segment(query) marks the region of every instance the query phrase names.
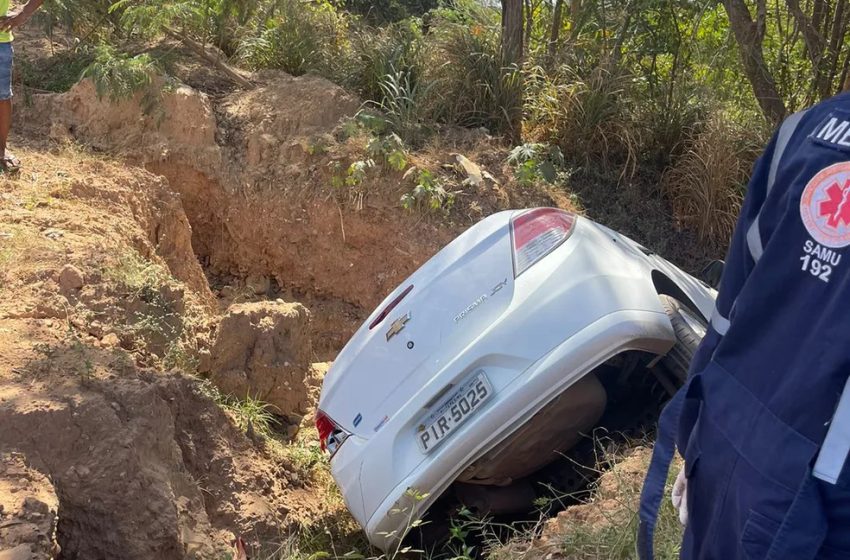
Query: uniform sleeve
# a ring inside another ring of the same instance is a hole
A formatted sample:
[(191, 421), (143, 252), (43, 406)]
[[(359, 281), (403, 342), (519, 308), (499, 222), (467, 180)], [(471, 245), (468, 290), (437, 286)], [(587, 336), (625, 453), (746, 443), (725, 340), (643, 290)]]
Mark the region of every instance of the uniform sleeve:
[(753, 236), (758, 234), (758, 217), (767, 197), (771, 173), (779, 132), (776, 132), (762, 155), (756, 163), (726, 257), (725, 265), (714, 310), (707, 333), (695, 354), (691, 364), (691, 373), (702, 371), (712, 356), (716, 347), (728, 329), (730, 319), (734, 313), (734, 304), (747, 278), (755, 265), (752, 248)]

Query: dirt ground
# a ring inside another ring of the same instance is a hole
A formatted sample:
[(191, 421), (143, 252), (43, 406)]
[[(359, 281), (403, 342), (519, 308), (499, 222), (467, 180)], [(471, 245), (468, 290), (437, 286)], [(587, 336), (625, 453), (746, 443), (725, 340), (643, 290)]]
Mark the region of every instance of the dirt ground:
[[(296, 529), (321, 522), (351, 528), (344, 506), (332, 489), (310, 425), (323, 373), (343, 345), (385, 295), (461, 231), (492, 212), (548, 204), (574, 209), (585, 199), (596, 209), (617, 206), (598, 202), (612, 192), (575, 187), (581, 198), (556, 188), (519, 185), (506, 163), (507, 147), (480, 131), (448, 130), (408, 158), (404, 171), (375, 164), (356, 185), (344, 182), (350, 164), (369, 158), (370, 132), (352, 126), (361, 101), (322, 78), (269, 72), (255, 75), (255, 89), (238, 91), (204, 67), (187, 60), (174, 67), (180, 81), (159, 81), (153, 106), (139, 97), (116, 103), (98, 99), (93, 85), (85, 80), (64, 93), (30, 92), (16, 99), (14, 147), (26, 166), (17, 177), (0, 176), (0, 556), (11, 550), (14, 558), (229, 559), (238, 536), (255, 552), (281, 547)], [(402, 209), (399, 199), (413, 188), (410, 169), (433, 172), (456, 198), (452, 209), (442, 212)], [(271, 404), (277, 428), (271, 439), (257, 435), (257, 426), (233, 404), (248, 396)], [(593, 522), (594, 506), (580, 506), (557, 518), (534, 547), (568, 524)], [(58, 46), (24, 34), (17, 39), (32, 56), (50, 56)], [(681, 238), (659, 232), (666, 250), (698, 263)], [(472, 162), (488, 179), (471, 182), (465, 161)], [(646, 209), (645, 202), (615, 196), (619, 204)]]
[[(16, 560), (43, 558), (222, 558), (232, 554), (234, 538), (243, 537), (253, 551), (278, 547), (294, 531), (319, 519), (338, 525), (351, 524), (315, 455), (315, 434), (301, 429), (310, 423), (323, 370), (353, 332), (389, 291), (470, 223), (496, 210), (554, 202), (545, 188), (515, 186), (504, 164), (505, 148), (482, 134), (454, 134), (410, 157), (410, 164), (440, 174), (455, 192), (458, 202), (448, 214), (403, 210), (398, 201), (412, 186), (401, 172), (377, 169), (355, 189), (335, 187), (335, 176), (365, 154), (368, 133), (341, 134), (341, 129), (361, 107), (359, 101), (323, 79), (271, 73), (259, 76), (256, 90), (202, 92), (185, 85), (165, 85), (155, 109), (145, 112), (141, 98), (114, 104), (98, 98), (91, 83), (84, 81), (63, 94), (36, 94), (17, 100), (14, 145), (25, 166), (20, 175), (0, 177), (0, 455), (14, 466), (0, 472), (0, 549)], [(232, 404), (246, 395), (270, 403), (277, 425), (274, 442), (262, 437)], [(463, 153), (493, 175), (480, 185), (466, 184), (455, 153)]]
[[(218, 308), (191, 247), (191, 231), (180, 201), (161, 177), (81, 152), (73, 146), (28, 145), (18, 140), (18, 151), (28, 168), (15, 178), (0, 178), (0, 456), (15, 456), (15, 468), (0, 470), (0, 549), (18, 550), (20, 558), (48, 558), (53, 546), (62, 548), (60, 558), (222, 558), (237, 534), (254, 544), (278, 542), (297, 522), (319, 512), (319, 499), (298, 477), (297, 468), (245, 435), (204, 390), (199, 379), (173, 371), (184, 361), (199, 359), (212, 344)], [(58, 519), (54, 541), (49, 526), (33, 528), (24, 535), (18, 521), (31, 505), (42, 518)], [(20, 485), (21, 469), (38, 473), (51, 484)]]

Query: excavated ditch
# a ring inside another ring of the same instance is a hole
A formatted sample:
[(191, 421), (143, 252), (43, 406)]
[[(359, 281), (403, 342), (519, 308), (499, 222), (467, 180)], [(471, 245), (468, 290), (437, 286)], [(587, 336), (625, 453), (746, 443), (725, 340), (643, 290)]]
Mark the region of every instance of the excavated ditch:
[[(205, 280), (192, 280), (224, 316), (198, 368), (230, 394), (252, 392), (287, 411), (287, 423), (293, 431), (309, 409), (307, 394), (314, 395), (321, 373), (310, 364), (331, 360), (380, 300), (461, 230), (458, 224), (443, 224), (398, 209), (401, 176), (377, 172), (366, 190), (334, 188), (334, 177), (353, 160), (362, 157), (363, 146), (339, 136), (339, 124), (357, 113), (360, 102), (322, 78), (269, 74), (255, 90), (234, 93), (214, 99), (185, 86), (164, 92), (157, 113), (144, 114), (137, 99), (114, 103), (98, 99), (92, 83), (83, 81), (66, 94), (38, 96), (26, 125), (60, 141), (69, 139), (121, 157), (167, 180), (169, 188), (177, 193), (191, 229), (191, 249), (203, 269)], [(251, 500), (252, 492), (284, 495), (289, 474), (253, 471), (245, 494), (215, 489), (218, 484), (228, 487), (240, 466), (210, 456), (207, 447), (216, 448), (216, 435), (185, 439), (210, 418), (221, 431), (223, 419), (204, 406), (193, 412), (193, 392), (176, 381), (153, 388), (137, 387), (111, 393), (83, 412), (92, 419), (92, 430), (69, 434), (68, 442), (91, 441), (90, 447), (70, 445), (65, 452), (73, 465), (83, 460), (75, 452), (114, 457), (114, 461), (91, 460), (88, 471), (122, 470), (147, 481), (146, 469), (173, 471), (161, 492), (162, 510), (154, 502), (136, 523), (151, 527), (151, 535), (171, 533), (149, 524), (151, 515), (167, 527), (181, 526), (180, 538), (144, 546), (118, 532), (100, 548), (85, 541), (128, 496), (144, 501), (148, 487), (129, 494), (120, 487), (63, 494), (79, 473), (69, 472), (58, 487), (60, 544), (76, 553), (67, 557), (105, 557), (119, 549), (129, 550), (125, 558), (142, 558), (152, 550), (166, 551), (162, 558), (176, 558), (202, 539), (192, 527), (252, 526), (260, 533), (271, 531), (280, 513)], [(509, 206), (552, 203), (539, 193), (518, 202), (493, 186), (492, 192), (473, 194), (470, 208), (482, 214)], [(117, 422), (136, 423), (133, 437), (113, 440), (93, 427)], [(75, 409), (70, 405), (51, 414), (68, 416), (56, 421), (47, 414), (38, 422), (75, 426)], [(141, 450), (154, 446), (163, 460), (151, 466)], [(212, 500), (189, 481), (208, 480)], [(142, 408), (152, 412), (137, 419), (121, 411)], [(78, 502), (89, 491), (100, 503)], [(148, 434), (165, 434), (166, 445)], [(220, 471), (210, 480), (210, 462)], [(244, 523), (244, 508), (256, 516)], [(551, 471), (549, 479), (572, 475)], [(264, 476), (283, 482), (263, 483)], [(207, 552), (198, 544), (197, 557)], [(34, 454), (47, 453), (35, 445)]]
[(339, 122), (355, 114), (361, 104), (340, 88), (320, 78), (277, 75), (253, 91), (236, 93), (214, 100), (185, 86), (164, 95), (161, 116), (145, 116), (133, 100), (117, 104), (98, 100), (92, 85), (84, 81), (66, 94), (38, 99), (45, 107), (37, 113), (51, 115), (50, 134), (57, 139), (68, 137), (93, 147), (125, 156), (164, 178), (180, 196), (192, 228), (192, 245), (223, 305), (237, 301), (278, 298), (301, 301), (312, 310), (316, 358), (330, 359), (373, 307), (402, 280), (452, 237), (452, 230), (397, 210), (399, 178), (377, 175), (369, 188), (379, 194), (355, 212), (347, 196), (332, 188), (335, 161), (344, 169), (363, 147), (336, 142), (332, 135)]

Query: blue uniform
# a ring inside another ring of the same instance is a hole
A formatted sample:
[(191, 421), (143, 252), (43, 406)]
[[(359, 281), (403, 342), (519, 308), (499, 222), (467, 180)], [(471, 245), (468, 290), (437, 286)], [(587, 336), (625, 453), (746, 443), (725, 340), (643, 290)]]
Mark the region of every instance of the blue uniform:
[(642, 558), (652, 558), (651, 542), (674, 442), (684, 457), (687, 477), (689, 518), (680, 555), (685, 560), (850, 560), (850, 388), (846, 388), (850, 374), (850, 94), (843, 94), (786, 119), (757, 163), (730, 247), (712, 324), (692, 363), (689, 381), (662, 413), (657, 442), (641, 500), (639, 550)]

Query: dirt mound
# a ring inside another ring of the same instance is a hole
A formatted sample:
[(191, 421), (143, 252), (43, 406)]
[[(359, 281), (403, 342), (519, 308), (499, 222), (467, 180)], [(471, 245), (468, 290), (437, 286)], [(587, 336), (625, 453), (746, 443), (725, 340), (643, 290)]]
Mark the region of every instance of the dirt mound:
[(263, 302), (239, 304), (230, 307), (221, 321), (211, 353), (210, 366), (206, 371), (220, 390), (240, 399), (248, 395), (271, 405), (275, 414), (283, 417), (287, 425), (291, 427), (289, 435), (294, 436), (303, 417), (309, 410), (311, 403), (308, 381), (310, 373), (312, 351), (310, 339), (310, 312), (302, 305), (280, 302)]
[[(599, 530), (606, 526), (623, 527), (628, 526), (636, 510), (638, 497), (642, 486), (651, 454), (651, 449), (646, 447), (636, 447), (615, 463), (610, 470), (603, 473), (594, 486), (592, 500), (586, 503), (568, 508), (546, 523), (538, 543), (543, 548), (551, 547), (577, 526), (589, 526)], [(631, 503), (624, 503), (624, 500), (636, 500)]]
[(44, 474), (27, 466), (25, 459), (20, 453), (0, 453), (0, 560), (44, 560), (52, 558), (60, 551), (56, 540), (56, 525), (58, 517), (58, 501), (53, 484)]
[[(50, 478), (58, 501), (57, 538), (63, 557), (149, 559), (222, 558), (236, 534), (253, 542), (276, 542), (292, 525), (287, 516), (294, 502), (304, 500), (305, 490), (287, 462), (272, 457), (240, 431), (193, 377), (156, 373), (166, 368), (191, 369), (209, 353), (209, 336), (215, 323), (212, 297), (191, 247), (191, 232), (180, 202), (162, 178), (67, 149), (52, 153), (18, 149), (29, 169), (16, 178), (0, 177), (0, 363), (0, 454), (23, 453), (28, 467)], [(0, 472), (0, 502), (7, 513), (19, 493), (7, 488), (7, 478)], [(10, 541), (3, 512), (0, 534), (2, 544), (32, 544)], [(48, 505), (44, 521), (56, 510), (55, 501), (38, 498)], [(49, 526), (38, 525), (39, 535), (50, 535)], [(40, 480), (34, 473), (27, 480)]]
[[(5, 384), (0, 412), (0, 439), (4, 447), (23, 451), (41, 471), (49, 472), (57, 487), (60, 507), (59, 538), (67, 557), (96, 558), (212, 558), (226, 550), (234, 532), (269, 541), (278, 537), (288, 509), (282, 506), (287, 478), (261, 458), (244, 435), (236, 431), (220, 409), (197, 391), (197, 383), (181, 377), (158, 379), (98, 378), (89, 382), (85, 391), (71, 384), (59, 390), (40, 384), (38, 391), (29, 386)], [(40, 426), (37, 433), (32, 433), (31, 426)]]

